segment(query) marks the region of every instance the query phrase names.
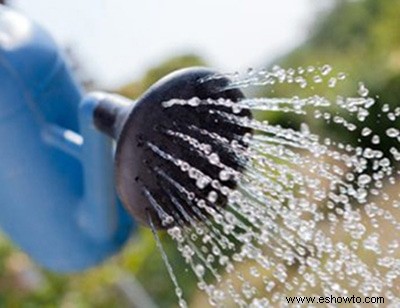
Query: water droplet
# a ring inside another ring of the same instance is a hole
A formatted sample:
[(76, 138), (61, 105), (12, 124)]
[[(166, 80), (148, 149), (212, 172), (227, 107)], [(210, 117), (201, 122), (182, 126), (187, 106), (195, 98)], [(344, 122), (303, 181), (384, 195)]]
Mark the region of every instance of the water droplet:
[(221, 170), (219, 174), (219, 179), (223, 181), (228, 181), (231, 177), (231, 173), (227, 170), (223, 169), (225, 170)]
[(202, 277), (202, 275), (203, 277), (205, 273), (205, 269), (203, 265), (200, 264), (196, 265), (195, 270), (195, 271), (197, 275)]
[(322, 80), (321, 76), (317, 75), (316, 74), (313, 78), (314, 83), (322, 83), (323, 79)]
[(211, 181), (211, 179), (209, 177), (205, 176), (201, 176), (197, 179), (196, 184), (196, 186), (201, 189), (204, 189)]
[(167, 215), (163, 218), (162, 222), (163, 226), (167, 226), (173, 223), (174, 222), (174, 218), (172, 216), (168, 215)]
[(320, 69), (322, 75), (325, 76), (329, 74), (332, 70), (332, 67), (330, 65), (326, 64), (323, 67), (322, 65), (321, 71)]
[(365, 137), (370, 135), (372, 132), (372, 130), (370, 128), (366, 127), (362, 129), (361, 135)]
[(328, 82), (328, 86), (329, 88), (333, 88), (335, 87), (337, 83), (337, 79), (333, 77), (331, 77)]
[(344, 72), (340, 72), (339, 74), (338, 72), (337, 79), (340, 80), (345, 80), (346, 78), (346, 74)]
[(234, 114), (238, 114), (242, 111), (242, 107), (237, 103), (235, 104), (233, 104), (232, 107), (232, 111)]
[(218, 195), (215, 191), (210, 191), (207, 198), (211, 203), (215, 203), (217, 201)]
[(380, 137), (378, 135), (374, 135), (371, 140), (372, 143), (376, 145), (380, 143)]
[(370, 176), (366, 174), (363, 174), (358, 177), (358, 184), (362, 186), (370, 183), (371, 182), (371, 178)]
[(364, 83), (360, 82), (359, 84), (358, 93), (361, 97), (367, 97), (369, 93), (369, 90), (365, 87)]
[(400, 134), (399, 130), (395, 128), (390, 128), (386, 130), (386, 133), (388, 137), (395, 138), (399, 136)]
[(200, 105), (201, 101), (198, 97), (193, 97), (192, 99), (188, 100), (188, 105), (194, 107), (196, 107)]
[(210, 154), (208, 158), (210, 163), (214, 165), (215, 165), (219, 164), (220, 160), (218, 154), (214, 153)]
[(301, 123), (300, 129), (303, 135), (309, 135), (310, 133), (310, 129), (308, 125), (306, 124), (308, 123)]

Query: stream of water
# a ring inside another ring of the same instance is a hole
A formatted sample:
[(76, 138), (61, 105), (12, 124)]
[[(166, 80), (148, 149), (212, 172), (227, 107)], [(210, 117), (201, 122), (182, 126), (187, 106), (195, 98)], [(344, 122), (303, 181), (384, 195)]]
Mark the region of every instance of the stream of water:
[[(339, 94), (340, 85), (350, 78), (327, 65), (285, 69), (278, 67), (268, 70), (250, 70), (244, 74), (215, 75), (209, 78), (229, 77), (232, 81), (227, 87), (247, 90), (265, 88), (268, 95), (233, 102), (225, 99), (213, 100), (202, 100), (196, 97), (189, 100), (171, 100), (163, 103), (163, 108), (186, 106), (196, 113), (196, 108), (207, 106), (209, 113), (228, 123), (249, 129), (253, 132), (229, 139), (209, 130), (191, 124), (186, 131), (172, 130), (164, 131), (171, 139), (192, 149), (200, 157), (207, 158), (210, 166), (219, 168), (219, 178), (211, 178), (205, 170), (200, 170), (149, 141), (147, 146), (171, 165), (177, 166), (196, 185), (197, 190), (188, 189), (187, 184), (170, 177), (168, 170), (158, 169), (153, 170), (168, 183), (167, 194), (176, 209), (173, 215), (160, 212), (160, 218), (187, 264), (198, 280), (198, 288), (206, 294), (210, 305), (227, 307), (235, 305), (245, 307), (288, 306), (286, 296), (341, 296), (384, 297), (386, 305), (400, 306), (400, 212), (399, 166), (400, 156), (400, 132), (396, 126), (400, 112), (400, 108), (393, 108), (370, 96), (364, 83), (358, 83), (354, 91), (357, 95), (349, 97)], [(194, 136), (207, 136), (231, 153), (245, 168), (240, 171), (225, 164), (212, 144), (206, 144)], [(186, 307), (187, 303), (157, 234), (153, 226), (155, 237), (175, 286), (180, 306)], [(299, 92), (299, 96), (275, 97), (274, 88), (278, 86), (295, 87)], [(293, 121), (287, 125), (269, 119), (266, 115), (280, 115)], [(377, 132), (369, 125), (377, 119), (389, 124)], [(240, 115), (242, 110), (250, 110), (254, 117)], [(322, 127), (332, 127), (332, 134), (326, 133), (322, 133)], [(159, 213), (162, 208), (155, 200), (150, 200)], [(333, 95), (318, 94), (319, 89), (330, 91)], [(214, 206), (223, 199), (228, 200), (224, 206)]]

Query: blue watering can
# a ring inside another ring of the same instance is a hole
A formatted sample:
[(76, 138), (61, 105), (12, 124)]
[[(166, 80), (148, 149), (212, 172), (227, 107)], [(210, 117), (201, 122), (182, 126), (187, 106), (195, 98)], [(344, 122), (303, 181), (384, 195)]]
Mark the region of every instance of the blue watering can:
[(73, 78), (70, 71), (52, 38), (38, 26), (23, 16), (0, 5), (0, 212), (0, 226), (17, 244), (39, 263), (50, 269), (60, 271), (77, 271), (96, 264), (120, 249), (128, 237), (133, 226), (131, 218), (121, 206), (115, 193), (113, 175), (113, 149), (111, 140), (93, 127), (93, 110), (97, 97), (92, 95), (84, 99), (82, 90)]
[[(209, 162), (167, 135), (167, 131), (179, 129), (184, 132), (192, 125), (209, 129), (223, 137), (230, 138), (245, 134), (249, 130), (224, 122), (200, 106), (195, 113), (187, 105), (162, 109), (161, 102), (172, 99), (209, 99), (225, 98), (234, 101), (244, 97), (240, 91), (226, 87), (229, 82), (226, 78), (209, 78), (214, 72), (204, 68), (193, 68), (175, 72), (156, 83), (135, 103), (116, 95), (101, 93), (85, 94), (76, 82), (52, 38), (40, 27), (22, 15), (4, 6), (0, 7), (0, 226), (10, 238), (42, 266), (58, 272), (79, 271), (94, 265), (120, 250), (135, 227), (131, 215), (139, 222), (149, 225), (149, 218), (156, 228), (165, 228), (176, 217), (178, 202), (182, 204), (186, 202), (181, 190), (177, 192), (177, 182), (187, 183), (187, 187), (203, 198), (211, 191), (211, 187), (206, 187), (200, 191), (180, 169), (170, 164), (160, 153), (161, 148), (216, 178), (219, 171), (216, 166), (209, 166)], [(219, 151), (221, 161), (232, 168), (241, 169), (238, 161), (211, 138), (198, 135), (199, 140), (213, 145), (214, 150)], [(218, 199), (221, 206), (227, 200), (222, 194)], [(238, 114), (250, 116), (247, 110)], [(226, 186), (233, 187), (234, 183), (227, 182)], [(186, 214), (193, 215), (189, 207)]]

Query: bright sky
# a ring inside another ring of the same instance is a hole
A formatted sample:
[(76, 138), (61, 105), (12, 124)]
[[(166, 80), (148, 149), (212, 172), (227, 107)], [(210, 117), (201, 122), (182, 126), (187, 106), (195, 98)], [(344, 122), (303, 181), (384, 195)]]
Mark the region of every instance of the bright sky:
[(314, 0), (134, 0), (34, 0), (14, 0), (12, 4), (46, 27), (61, 44), (74, 44), (80, 58), (91, 73), (95, 74), (96, 80), (106, 86), (115, 86), (141, 76), (148, 68), (159, 63), (171, 56), (189, 52), (193, 52), (202, 56), (213, 66), (224, 71), (242, 70), (251, 67), (259, 67), (290, 50), (304, 40), (316, 13), (321, 6)]

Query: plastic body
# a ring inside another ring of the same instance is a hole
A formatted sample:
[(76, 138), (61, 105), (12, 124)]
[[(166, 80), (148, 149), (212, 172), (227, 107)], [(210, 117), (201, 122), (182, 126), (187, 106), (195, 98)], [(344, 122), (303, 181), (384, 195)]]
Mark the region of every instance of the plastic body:
[(82, 91), (75, 81), (56, 45), (46, 32), (23, 16), (0, 5), (0, 192), (0, 227), (11, 239), (40, 264), (55, 271), (68, 272), (81, 270), (96, 264), (120, 249), (130, 234), (133, 224), (130, 217), (121, 206), (116, 196), (113, 175), (113, 148), (111, 139), (97, 131), (93, 124), (93, 114), (99, 99), (95, 94), (84, 98)]

